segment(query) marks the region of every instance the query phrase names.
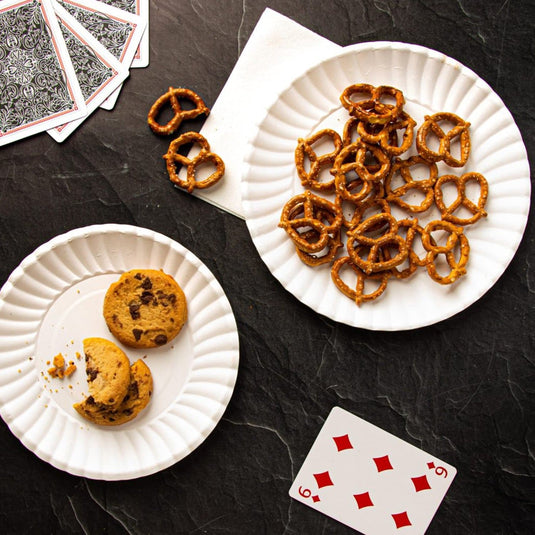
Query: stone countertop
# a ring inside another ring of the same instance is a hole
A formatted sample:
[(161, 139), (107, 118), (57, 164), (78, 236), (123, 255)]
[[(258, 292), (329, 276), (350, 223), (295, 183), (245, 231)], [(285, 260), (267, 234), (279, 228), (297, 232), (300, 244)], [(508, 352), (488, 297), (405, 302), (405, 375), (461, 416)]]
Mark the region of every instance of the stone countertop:
[[(478, 301), (456, 316), (426, 328), (403, 332), (373, 332), (338, 324), (313, 312), (287, 292), (270, 273), (256, 252), (245, 222), (171, 186), (162, 158), (169, 139), (155, 137), (145, 123), (147, 111), (157, 97), (174, 84), (199, 90), (209, 107), (216, 99), (264, 9), (268, 6), (339, 45), (379, 40), (410, 42), (438, 50), (468, 66), (490, 85), (509, 108), (521, 132), (533, 169), (535, 108), (532, 100), (535, 22), (533, 3), (527, 0), (413, 1), (403, 2), (278, 0), (268, 3), (257, 0), (215, 2), (208, 0), (159, 0), (150, 4), (150, 66), (132, 70), (113, 112), (98, 110), (62, 145), (44, 133), (0, 148), (1, 284), (21, 261), (42, 243), (70, 229), (98, 223), (124, 223), (152, 229), (175, 239), (200, 258), (223, 286), (236, 316), (240, 342), (240, 368), (233, 396), (219, 424), (199, 448), (178, 463), (158, 473), (131, 481), (107, 482), (76, 477), (49, 466), (21, 444), (3, 421), (0, 425), (0, 520), (2, 533), (168, 534), (183, 533), (350, 534), (350, 529), (288, 498), (289, 488), (331, 407), (340, 406), (457, 467), (458, 473), (427, 532), (431, 535), (458, 534), (529, 534), (535, 524), (535, 440), (534, 273), (535, 255), (534, 232), (530, 222), (514, 259), (498, 282)], [(201, 118), (192, 123), (194, 129), (202, 126)]]

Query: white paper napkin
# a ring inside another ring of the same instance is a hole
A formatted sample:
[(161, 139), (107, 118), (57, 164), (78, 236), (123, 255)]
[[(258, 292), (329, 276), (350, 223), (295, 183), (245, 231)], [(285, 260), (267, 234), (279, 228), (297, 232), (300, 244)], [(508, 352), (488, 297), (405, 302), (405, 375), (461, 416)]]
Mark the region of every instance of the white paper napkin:
[[(225, 175), (217, 185), (209, 189), (194, 191), (195, 195), (245, 220), (241, 204), (241, 188), (240, 184), (244, 159), (250, 138), (258, 124), (264, 117), (267, 110), (277, 97), (294, 79), (319, 62), (337, 53), (341, 47), (267, 7), (257, 23), (230, 76), (213, 106), (200, 132), (208, 141), (212, 151), (220, 156), (225, 164)], [(184, 177), (186, 172), (182, 168), (178, 176)]]

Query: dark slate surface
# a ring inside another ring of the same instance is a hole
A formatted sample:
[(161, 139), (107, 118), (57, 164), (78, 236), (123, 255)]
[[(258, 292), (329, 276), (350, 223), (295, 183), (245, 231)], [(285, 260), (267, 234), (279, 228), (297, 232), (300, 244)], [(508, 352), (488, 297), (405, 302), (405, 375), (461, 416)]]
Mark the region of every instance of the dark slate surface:
[[(504, 101), (520, 127), (533, 168), (534, 147), (534, 3), (530, 0), (431, 0), (396, 2), (373, 0), (324, 2), (305, 0), (248, 1), (160, 0), (151, 4), (151, 60), (149, 68), (133, 70), (113, 112), (99, 111), (62, 145), (43, 134), (0, 148), (0, 275), (2, 284), (25, 256), (47, 240), (70, 229), (96, 223), (125, 223), (146, 227), (170, 236), (198, 255), (224, 287), (237, 318), (242, 356), (236, 389), (223, 419), (204, 443), (185, 460), (159, 473), (137, 480), (111, 483), (74, 477), (49, 466), (20, 444), (4, 423), (0, 422), (0, 532), (5, 533), (167, 534), (174, 533), (345, 534), (353, 531), (288, 498), (288, 489), (331, 407), (339, 405), (457, 467), (459, 473), (427, 532), (431, 534), (532, 534), (535, 520), (535, 375), (534, 338), (535, 248), (533, 227), (530, 222), (515, 258), (494, 287), (477, 302), (451, 319), (416, 331), (393, 333), (370, 332), (337, 324), (310, 311), (282, 288), (258, 257), (244, 222), (176, 189), (168, 181), (162, 157), (169, 140), (154, 136), (146, 125), (146, 113), (156, 97), (172, 84), (196, 89), (210, 106), (214, 103), (264, 8), (268, 6), (340, 45), (376, 40), (398, 40), (432, 47), (460, 61), (488, 82)], [(200, 129), (201, 121), (187, 126)]]

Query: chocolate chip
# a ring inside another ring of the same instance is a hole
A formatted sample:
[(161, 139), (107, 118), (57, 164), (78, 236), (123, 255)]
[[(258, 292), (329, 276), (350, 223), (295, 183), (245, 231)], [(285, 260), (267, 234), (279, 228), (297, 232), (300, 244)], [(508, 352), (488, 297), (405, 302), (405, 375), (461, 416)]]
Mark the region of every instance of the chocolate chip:
[(90, 382), (94, 381), (98, 374), (99, 373), (98, 370), (96, 370), (92, 368), (86, 368), (87, 378), (88, 382)]
[(148, 291), (143, 291), (140, 297), (141, 300), (143, 304), (149, 304), (152, 300), (154, 296), (152, 292)]
[(152, 289), (152, 282), (150, 278), (146, 277), (141, 285), (142, 288), (146, 290), (148, 290)]
[(132, 332), (136, 341), (139, 341), (142, 334), (142, 330), (140, 329), (133, 329)]
[(139, 280), (141, 280), (143, 276), (142, 275), (141, 273), (135, 273), (137, 274), (133, 277)]
[(90, 405), (94, 405), (95, 404), (95, 400), (94, 400), (93, 396), (89, 396), (86, 400), (86, 403)]
[(140, 318), (140, 314), (139, 309), (140, 309), (140, 305), (136, 303), (131, 303), (129, 306), (129, 311), (132, 319), (135, 320)]
[(169, 301), (173, 304), (175, 303), (177, 299), (175, 294), (170, 294), (168, 297)]
[(109, 398), (108, 403), (112, 404), (113, 403), (115, 402), (114, 398)]
[(155, 337), (154, 342), (158, 345), (163, 345), (167, 343), (167, 336), (163, 334), (160, 334)]

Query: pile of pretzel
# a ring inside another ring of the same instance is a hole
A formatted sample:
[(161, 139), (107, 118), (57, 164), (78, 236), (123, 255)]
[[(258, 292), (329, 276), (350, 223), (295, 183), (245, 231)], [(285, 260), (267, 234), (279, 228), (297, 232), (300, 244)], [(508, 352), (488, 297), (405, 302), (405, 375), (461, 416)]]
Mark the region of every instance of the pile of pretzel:
[[(389, 278), (406, 279), (422, 266), (433, 280), (444, 285), (453, 283), (465, 274), (471, 248), (463, 229), (486, 215), (485, 206), (488, 194), (488, 184), (483, 175), (473, 172), (439, 175), (439, 162), (453, 168), (461, 168), (466, 164), (471, 150), (469, 123), (452, 113), (442, 112), (427, 116), (417, 130), (415, 120), (404, 110), (405, 98), (400, 90), (390, 86), (374, 86), (362, 83), (346, 87), (339, 99), (350, 115), (341, 134), (331, 129), (323, 129), (304, 139), (299, 139), (295, 152), (295, 164), (304, 192), (291, 198), (284, 206), (279, 223), (293, 242), (299, 258), (309, 266), (330, 265), (333, 283), (358, 305), (377, 298), (385, 291)], [(432, 207), (438, 209), (440, 216), (421, 226), (417, 215), (428, 213)], [(448, 183), (457, 189), (457, 198), (449, 204), (445, 201), (444, 188)], [(474, 182), (479, 190), (479, 197), (476, 203), (468, 198), (466, 188)], [(354, 286), (345, 283), (341, 274), (343, 270), (353, 270)], [(332, 151), (320, 153), (315, 147), (327, 142), (333, 147)], [(422, 167), (426, 168), (426, 179), (418, 178), (411, 172)], [(413, 145), (414, 139), (417, 153), (407, 158), (401, 158)], [(397, 219), (392, 213), (393, 206), (406, 216)], [(419, 192), (420, 202), (410, 202), (414, 192)], [(418, 239), (422, 245), (418, 253), (415, 245)], [(351, 210), (351, 217), (345, 216), (348, 204)]]

